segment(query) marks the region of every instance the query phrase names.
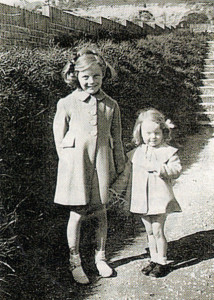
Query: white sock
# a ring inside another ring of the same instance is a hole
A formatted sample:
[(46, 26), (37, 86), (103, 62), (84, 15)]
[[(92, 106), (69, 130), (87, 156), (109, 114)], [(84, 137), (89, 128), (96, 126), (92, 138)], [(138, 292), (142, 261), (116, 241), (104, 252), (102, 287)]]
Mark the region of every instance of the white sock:
[(158, 261), (158, 255), (157, 254), (153, 254), (152, 256), (151, 254), (151, 258), (150, 261), (153, 262), (157, 263)]
[(158, 257), (157, 263), (161, 264), (162, 265), (166, 265), (167, 263), (167, 257)]

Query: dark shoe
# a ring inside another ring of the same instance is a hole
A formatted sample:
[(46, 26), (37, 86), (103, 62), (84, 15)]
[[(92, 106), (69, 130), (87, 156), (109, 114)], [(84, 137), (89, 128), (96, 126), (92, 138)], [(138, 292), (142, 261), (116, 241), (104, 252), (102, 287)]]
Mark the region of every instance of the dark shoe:
[(156, 265), (156, 263), (151, 261), (149, 265), (148, 265), (142, 269), (142, 273), (145, 275), (149, 275), (149, 273), (153, 270)]
[(168, 264), (164, 265), (159, 264), (157, 263), (155, 267), (153, 269), (149, 274), (149, 276), (156, 277), (156, 278), (160, 277), (164, 277), (165, 276), (169, 273), (170, 269)]

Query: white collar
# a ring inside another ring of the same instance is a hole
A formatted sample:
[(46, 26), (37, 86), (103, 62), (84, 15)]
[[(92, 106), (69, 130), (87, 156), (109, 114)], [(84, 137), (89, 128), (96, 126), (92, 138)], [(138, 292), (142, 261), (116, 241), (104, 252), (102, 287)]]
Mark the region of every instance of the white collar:
[(86, 101), (89, 97), (93, 96), (94, 97), (98, 100), (100, 100), (100, 101), (104, 99), (105, 95), (105, 93), (101, 90), (97, 93), (93, 95), (90, 94), (86, 92), (79, 88), (75, 90), (74, 93), (77, 98), (82, 101)]

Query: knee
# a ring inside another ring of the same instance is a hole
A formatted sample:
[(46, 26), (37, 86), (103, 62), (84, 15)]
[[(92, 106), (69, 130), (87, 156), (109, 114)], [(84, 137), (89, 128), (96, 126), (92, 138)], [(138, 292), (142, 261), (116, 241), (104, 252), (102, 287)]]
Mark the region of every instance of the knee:
[(164, 234), (162, 229), (160, 228), (156, 228), (158, 229), (154, 229), (153, 232), (153, 233), (156, 239), (158, 239), (163, 238)]
[(151, 224), (147, 222), (143, 222), (144, 224), (145, 229), (148, 236), (152, 236), (153, 235), (153, 231), (152, 224)]
[(84, 216), (81, 214), (71, 211), (70, 213), (69, 222), (70, 223), (77, 223), (81, 222)]

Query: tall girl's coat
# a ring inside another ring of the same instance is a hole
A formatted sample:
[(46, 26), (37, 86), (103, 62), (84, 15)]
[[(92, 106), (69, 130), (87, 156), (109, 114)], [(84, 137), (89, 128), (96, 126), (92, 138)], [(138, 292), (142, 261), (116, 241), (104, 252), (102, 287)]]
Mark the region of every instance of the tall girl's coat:
[(107, 95), (101, 90), (97, 96), (91, 95), (77, 88), (73, 93), (62, 99), (60, 99), (57, 105), (57, 111), (54, 120), (54, 138), (59, 159), (56, 190), (54, 202), (65, 205), (84, 205), (89, 204), (95, 177), (96, 175), (97, 189), (99, 190), (101, 203), (105, 204), (108, 200), (108, 191), (109, 185), (116, 175), (122, 172), (124, 168), (125, 160), (121, 138), (121, 129), (120, 112), (117, 102)]
[[(172, 186), (172, 179), (176, 179), (180, 174), (182, 168), (177, 152), (179, 150), (166, 144), (163, 144), (158, 147), (150, 147), (144, 144), (142, 144), (128, 154), (129, 158), (124, 171), (112, 186), (112, 189), (121, 194), (125, 194), (128, 201), (130, 201), (130, 212), (151, 215), (181, 211), (181, 208), (175, 197)], [(155, 167), (156, 165), (156, 170), (152, 172), (148, 172), (144, 167), (145, 159), (151, 161)]]

